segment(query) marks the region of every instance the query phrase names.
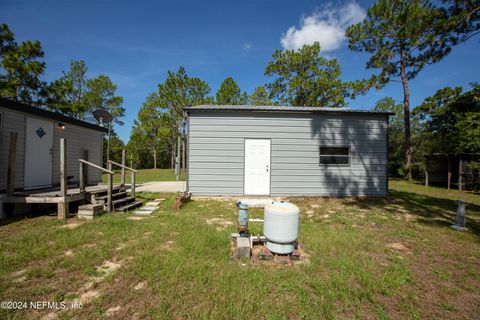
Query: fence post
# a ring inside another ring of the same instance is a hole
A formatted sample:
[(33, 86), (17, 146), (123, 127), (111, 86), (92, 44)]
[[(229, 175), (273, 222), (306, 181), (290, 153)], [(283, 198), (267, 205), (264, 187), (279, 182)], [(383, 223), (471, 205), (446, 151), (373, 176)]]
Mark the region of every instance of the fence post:
[(85, 190), (85, 167), (83, 163), (81, 162), (79, 162), (79, 188), (80, 192), (84, 192)]
[[(123, 167), (121, 167), (121, 185), (124, 186), (125, 184), (125, 168)], [(122, 166), (125, 166), (126, 164), (126, 153), (124, 148), (122, 151), (122, 163), (121, 161)]]
[(135, 197), (135, 187), (136, 181), (135, 183), (136, 177), (136, 173), (133, 171), (131, 171), (131, 196)]
[(58, 203), (57, 208), (58, 219), (67, 219), (69, 212), (69, 204), (67, 200), (68, 193), (67, 182), (67, 158), (66, 141), (63, 137), (60, 140), (60, 188), (61, 202)]
[[(88, 184), (88, 166), (86, 165), (85, 164), (83, 168), (84, 180), (84, 185), (87, 186)], [(84, 152), (84, 159), (85, 161), (89, 161), (89, 153), (88, 149), (85, 149)]]
[[(109, 173), (107, 179), (108, 180), (107, 187), (107, 211), (110, 212), (112, 211), (112, 203), (113, 185), (113, 175)], [(112, 164), (110, 163), (108, 163), (108, 170), (112, 171)]]

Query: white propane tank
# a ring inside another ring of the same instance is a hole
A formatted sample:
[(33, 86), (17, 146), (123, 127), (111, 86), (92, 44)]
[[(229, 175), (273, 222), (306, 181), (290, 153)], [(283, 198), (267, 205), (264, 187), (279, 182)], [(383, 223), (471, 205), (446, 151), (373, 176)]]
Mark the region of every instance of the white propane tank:
[(264, 207), (264, 233), (268, 250), (274, 253), (281, 254), (291, 254), (294, 250), (294, 244), (298, 237), (299, 215), (299, 208), (292, 203), (280, 201), (282, 202), (274, 202)]

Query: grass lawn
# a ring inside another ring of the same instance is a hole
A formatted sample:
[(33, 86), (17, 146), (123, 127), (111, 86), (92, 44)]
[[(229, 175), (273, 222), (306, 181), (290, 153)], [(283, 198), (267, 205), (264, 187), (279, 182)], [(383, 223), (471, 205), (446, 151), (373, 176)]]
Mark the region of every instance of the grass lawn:
[[(140, 184), (142, 183), (156, 181), (176, 181), (175, 172), (173, 169), (139, 169), (136, 175), (136, 183)], [(120, 170), (115, 170), (114, 180), (114, 184), (120, 183)], [(130, 183), (131, 179), (130, 178), (131, 176), (130, 171), (126, 170), (126, 183)], [(107, 183), (107, 175), (103, 173), (102, 178), (103, 183)], [(185, 180), (186, 176), (183, 171), (180, 176), (180, 180)]]
[[(247, 261), (230, 261), (229, 234), (235, 231), (236, 208), (233, 200), (193, 200), (178, 212), (172, 210), (173, 197), (167, 198), (153, 216), (140, 220), (129, 220), (130, 214), (107, 214), (93, 221), (84, 223), (72, 218), (66, 223), (49, 216), (27, 218), (0, 226), (0, 301), (69, 301), (81, 299), (84, 309), (57, 312), (58, 318), (99, 319), (109, 315), (116, 319), (146, 318), (261, 319), (478, 319), (480, 312), (480, 196), (456, 191), (448, 191), (392, 180), (390, 197), (386, 199), (328, 198), (291, 198), (301, 209), (300, 241), (309, 255), (309, 263), (292, 266), (260, 266)], [(469, 232), (457, 232), (448, 227), (453, 221), (457, 198), (465, 198), (472, 204), (467, 208)], [(33, 318), (50, 314), (52, 310), (28, 310), (0, 310), (0, 319)], [(254, 209), (251, 216), (259, 217), (262, 210)]]

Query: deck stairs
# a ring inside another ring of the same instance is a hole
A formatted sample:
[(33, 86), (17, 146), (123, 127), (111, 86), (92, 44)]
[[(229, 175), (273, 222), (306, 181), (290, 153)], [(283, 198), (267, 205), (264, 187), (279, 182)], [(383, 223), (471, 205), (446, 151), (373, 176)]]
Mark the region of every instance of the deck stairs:
[[(138, 200), (128, 192), (129, 188), (126, 186), (118, 185), (120, 186), (114, 186), (112, 190), (112, 205), (113, 211), (118, 212), (122, 212), (134, 209), (142, 205), (144, 201)], [(98, 190), (90, 193), (87, 197), (90, 203), (95, 204), (103, 204), (105, 211), (107, 208), (107, 190)]]

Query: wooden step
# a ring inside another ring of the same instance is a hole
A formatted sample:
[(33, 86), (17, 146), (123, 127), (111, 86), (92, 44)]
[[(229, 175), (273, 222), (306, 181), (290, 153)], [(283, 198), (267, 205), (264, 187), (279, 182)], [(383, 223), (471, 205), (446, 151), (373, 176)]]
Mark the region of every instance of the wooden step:
[(135, 201), (135, 197), (133, 196), (128, 196), (126, 197), (125, 197), (112, 201), (112, 206), (114, 207), (134, 201)]
[[(99, 190), (94, 191), (90, 191), (89, 194), (91, 194), (92, 197), (98, 197), (102, 196), (107, 195), (107, 187), (104, 188)], [(112, 187), (112, 193), (114, 194), (125, 191), (127, 188), (124, 186), (117, 185)]]
[(123, 212), (129, 210), (131, 210), (138, 207), (142, 205), (144, 201), (140, 200), (139, 201), (135, 201), (127, 204), (123, 206), (115, 208), (114, 211), (117, 212)]
[[(123, 191), (121, 192), (113, 193), (112, 195), (112, 199), (117, 199), (121, 197), (126, 197), (127, 195), (127, 191)], [(95, 196), (95, 200), (97, 201), (101, 201), (106, 202), (108, 197), (107, 195), (102, 195), (104, 196)]]

